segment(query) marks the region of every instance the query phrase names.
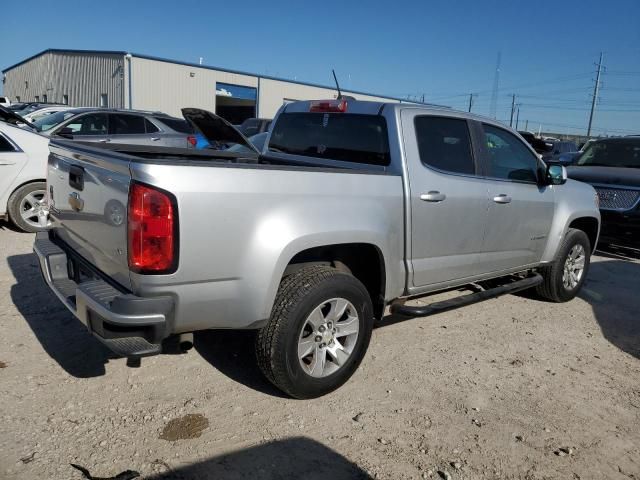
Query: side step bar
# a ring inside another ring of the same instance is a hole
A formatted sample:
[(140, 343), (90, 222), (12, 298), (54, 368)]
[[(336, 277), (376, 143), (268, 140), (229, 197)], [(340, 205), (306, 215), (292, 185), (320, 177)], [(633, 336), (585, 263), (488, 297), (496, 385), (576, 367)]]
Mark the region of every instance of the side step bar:
[(486, 290), (438, 302), (423, 306), (409, 306), (401, 304), (393, 304), (391, 307), (391, 313), (409, 317), (421, 317), (468, 305), (492, 298), (498, 297), (498, 296), (523, 290), (536, 286), (542, 283), (543, 277), (537, 273), (530, 276), (496, 287)]

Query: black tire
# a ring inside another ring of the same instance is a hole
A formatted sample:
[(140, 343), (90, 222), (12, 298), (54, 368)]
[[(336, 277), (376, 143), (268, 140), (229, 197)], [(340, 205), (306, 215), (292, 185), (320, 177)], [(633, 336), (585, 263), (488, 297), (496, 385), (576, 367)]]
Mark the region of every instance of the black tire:
[[(591, 250), (590, 240), (584, 231), (576, 229), (569, 229), (562, 244), (557, 252), (556, 259), (548, 266), (542, 268), (538, 271), (543, 277), (543, 283), (536, 287), (537, 293), (544, 298), (557, 303), (570, 301), (578, 294), (587, 277), (590, 264)], [(580, 245), (584, 248), (585, 256), (584, 270), (579, 281), (575, 287), (571, 288), (566, 287), (563, 283), (564, 265), (571, 251), (576, 245)]]
[(22, 201), (29, 195), (37, 191), (46, 192), (46, 182), (33, 182), (23, 185), (14, 191), (9, 198), (8, 203), (8, 210), (9, 218), (16, 227), (24, 232), (33, 233), (44, 230), (44, 228), (30, 224), (23, 219), (21, 215), (21, 209)]
[[(317, 265), (303, 268), (283, 279), (280, 284), (270, 319), (265, 327), (259, 331), (256, 340), (256, 355), (259, 367), (267, 378), (278, 388), (292, 397), (302, 399), (314, 398), (327, 394), (344, 384), (353, 374), (360, 364), (368, 347), (373, 327), (373, 311), (371, 299), (364, 285), (353, 276), (330, 267)], [(324, 377), (313, 377), (303, 369), (298, 358), (298, 341), (307, 319), (313, 310), (324, 302), (337, 297), (349, 300), (357, 312), (359, 320), (359, 331), (352, 352), (344, 364), (336, 371)]]

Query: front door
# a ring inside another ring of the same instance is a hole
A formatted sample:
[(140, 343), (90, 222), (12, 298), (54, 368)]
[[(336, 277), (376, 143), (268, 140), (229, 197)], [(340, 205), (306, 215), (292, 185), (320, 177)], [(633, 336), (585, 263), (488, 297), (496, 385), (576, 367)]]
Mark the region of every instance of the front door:
[(487, 272), (513, 269), (536, 263), (540, 260), (547, 242), (554, 213), (554, 196), (553, 187), (540, 185), (538, 179), (540, 164), (538, 158), (524, 142), (507, 130), (494, 125), (482, 124), (484, 142), (480, 149), (483, 153), (486, 182), (489, 189), (489, 207), (481, 263), (482, 269)]
[(413, 272), (410, 282), (414, 288), (440, 284), (462, 279), (478, 274), (479, 256), (481, 251), (487, 212), (487, 190), (485, 182), (477, 176), (479, 170), (474, 158), (468, 120), (444, 113), (428, 115), (414, 109), (405, 109), (401, 113), (405, 151), (409, 175), (410, 238), (409, 255)]

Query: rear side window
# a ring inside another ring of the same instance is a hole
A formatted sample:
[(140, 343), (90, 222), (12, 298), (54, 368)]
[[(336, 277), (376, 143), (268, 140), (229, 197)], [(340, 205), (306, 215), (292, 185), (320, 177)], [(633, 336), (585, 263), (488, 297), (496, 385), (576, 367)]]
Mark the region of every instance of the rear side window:
[(382, 166), (390, 165), (390, 155), (386, 122), (383, 116), (337, 113), (283, 113), (278, 118), (272, 132), (269, 145), (269, 151), (326, 159)]
[(159, 131), (159, 129), (151, 122), (147, 119), (145, 117), (145, 121), (146, 133), (154, 133)]
[(1, 134), (0, 135), (0, 152), (11, 152), (15, 151), (15, 149), (11, 143)]
[(461, 174), (475, 174), (475, 167), (471, 151), (469, 132), (467, 121), (463, 119), (429, 116), (417, 116), (414, 122), (420, 159), (423, 164), (446, 172)]
[(110, 134), (114, 135), (123, 134), (145, 134), (145, 121), (144, 117), (136, 115), (116, 114), (112, 114), (110, 117), (109, 126)]
[(177, 132), (188, 134), (193, 133), (193, 129), (190, 124), (186, 121), (175, 118), (170, 118), (162, 117), (157, 119), (168, 127)]

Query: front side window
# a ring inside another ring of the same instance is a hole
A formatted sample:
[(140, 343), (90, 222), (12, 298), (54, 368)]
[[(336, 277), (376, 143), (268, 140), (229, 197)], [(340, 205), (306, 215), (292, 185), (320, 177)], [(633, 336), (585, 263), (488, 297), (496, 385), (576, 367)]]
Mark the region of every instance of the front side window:
[(414, 122), (420, 159), (423, 164), (446, 172), (471, 175), (475, 173), (475, 167), (472, 155), (467, 121), (463, 119), (431, 116), (417, 116)]
[(110, 117), (109, 126), (110, 134), (114, 135), (131, 134), (145, 134), (145, 121), (144, 117), (136, 115), (118, 114), (112, 114)]
[(536, 157), (525, 145), (525, 144), (514, 135), (503, 129), (489, 125), (483, 124), (486, 146), (488, 153), (489, 168), (488, 176), (494, 178), (519, 181), (532, 182), (537, 182), (537, 177), (538, 161)]
[(84, 115), (72, 120), (63, 127), (65, 128), (69, 128), (74, 136), (79, 135), (107, 135), (107, 115), (102, 113), (97, 113), (95, 114), (90, 114)]

